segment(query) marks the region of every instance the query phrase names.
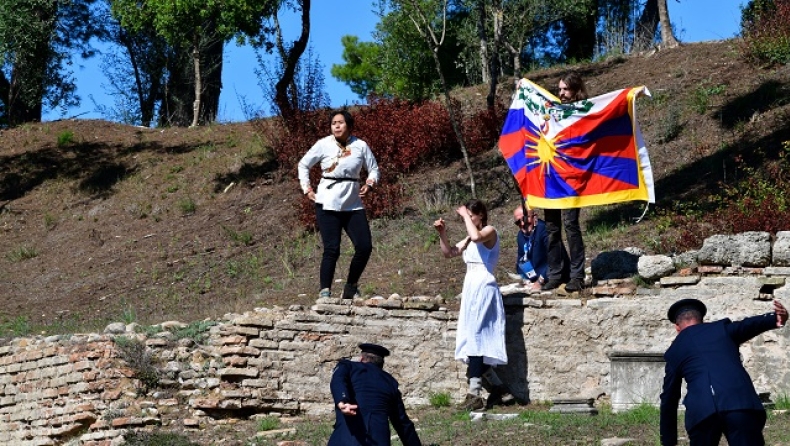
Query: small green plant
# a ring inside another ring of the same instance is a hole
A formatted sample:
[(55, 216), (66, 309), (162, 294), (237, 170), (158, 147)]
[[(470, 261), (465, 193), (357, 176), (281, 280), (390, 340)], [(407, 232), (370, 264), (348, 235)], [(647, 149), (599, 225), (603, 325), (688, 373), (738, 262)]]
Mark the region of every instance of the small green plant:
[(649, 288), (653, 286), (652, 282), (644, 278), (638, 274), (635, 275), (630, 278), (637, 287), (645, 288)]
[(48, 212), (44, 214), (44, 225), (47, 230), (51, 230), (54, 229), (57, 224), (57, 218)]
[(258, 431), (270, 431), (276, 429), (280, 426), (280, 419), (276, 417), (267, 416), (260, 419), (258, 423)]
[(243, 245), (248, 246), (252, 243), (253, 237), (251, 233), (246, 231), (236, 231), (223, 225), (221, 227), (229, 238), (235, 242)]
[(137, 318), (136, 313), (133, 307), (129, 306), (123, 310), (122, 315), (122, 320), (126, 325), (133, 323), (137, 321)]
[(429, 396), (429, 402), (431, 406), (436, 408), (443, 407), (449, 407), (451, 403), (452, 399), (449, 393), (445, 392), (441, 392), (437, 393), (431, 393)]
[(57, 147), (63, 147), (73, 143), (74, 141), (74, 133), (70, 130), (64, 130), (58, 134), (57, 139)]
[(187, 214), (193, 214), (196, 210), (196, 205), (195, 201), (191, 198), (185, 198), (178, 201), (178, 206), (182, 214), (186, 215)]
[(121, 359), (127, 363), (134, 372), (134, 376), (139, 380), (146, 390), (154, 388), (159, 384), (160, 374), (154, 363), (155, 359), (153, 352), (139, 339), (131, 337), (118, 336), (113, 339), (118, 350), (118, 354)]
[(25, 316), (18, 316), (11, 320), (1, 323), (0, 324), (0, 334), (5, 334), (7, 333), (15, 337), (20, 337), (29, 335), (31, 332), (31, 325), (28, 318)]
[(619, 415), (627, 424), (645, 424), (650, 423), (659, 418), (659, 408), (649, 403), (642, 403), (637, 406)]
[(192, 339), (195, 343), (200, 344), (206, 339), (210, 328), (218, 324), (217, 322), (208, 320), (198, 321), (189, 324), (185, 327), (174, 330), (173, 333), (175, 340), (186, 339)]
[(725, 85), (717, 85), (715, 86), (698, 86), (693, 92), (691, 97), (692, 107), (698, 114), (705, 114), (707, 111), (711, 97), (722, 94), (725, 90)]
[(682, 131), (682, 126), (680, 122), (680, 108), (672, 101), (665, 109), (666, 112), (663, 118), (659, 123), (659, 141), (663, 143), (667, 143), (672, 141), (678, 137)]
[(786, 410), (790, 409), (790, 395), (786, 394), (781, 394), (776, 397), (775, 404), (775, 409), (782, 410)]
[(13, 250), (7, 254), (7, 258), (13, 263), (15, 263), (37, 257), (39, 254), (36, 249), (28, 246), (22, 246)]

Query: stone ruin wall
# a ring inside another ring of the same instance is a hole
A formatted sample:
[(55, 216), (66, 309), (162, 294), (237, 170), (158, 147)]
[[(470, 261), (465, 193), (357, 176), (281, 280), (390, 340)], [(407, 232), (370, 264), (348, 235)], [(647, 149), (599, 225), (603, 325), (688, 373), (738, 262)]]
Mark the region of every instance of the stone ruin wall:
[[(399, 381), (407, 406), (428, 404), (431, 393), (447, 392), (459, 400), (465, 391), (465, 366), (453, 359), (457, 314), (425, 299), (379, 299), (351, 305), (328, 299), (309, 308), (263, 309), (228, 316), (211, 328), (207, 343), (198, 346), (187, 339), (173, 340), (169, 330), (147, 338), (133, 332), (73, 335), (16, 339), (0, 348), (0, 444), (27, 446), (68, 444), (98, 446), (117, 444), (123, 431), (165, 424), (197, 429), (225, 417), (243, 418), (258, 413), (329, 414), (332, 408), (328, 384), (335, 361), (346, 356), (356, 356), (359, 342), (379, 342), (394, 351), (385, 366)], [(508, 365), (499, 372), (520, 398), (536, 401), (570, 398), (594, 398), (602, 402), (611, 395), (609, 354), (619, 351), (663, 353), (674, 337), (674, 328), (665, 318), (667, 307), (681, 297), (698, 297), (708, 304), (708, 321), (728, 316), (734, 320), (769, 311), (773, 297), (790, 304), (790, 288), (785, 283), (790, 267), (721, 269), (661, 279), (662, 288), (638, 289), (631, 281), (608, 281), (591, 290), (591, 299), (559, 298), (554, 295), (527, 295), (506, 289)], [(758, 391), (779, 395), (790, 394), (790, 329), (766, 332), (742, 347), (742, 355)], [(121, 360), (113, 336), (138, 336), (154, 353), (162, 374), (158, 390), (146, 393), (131, 367)]]

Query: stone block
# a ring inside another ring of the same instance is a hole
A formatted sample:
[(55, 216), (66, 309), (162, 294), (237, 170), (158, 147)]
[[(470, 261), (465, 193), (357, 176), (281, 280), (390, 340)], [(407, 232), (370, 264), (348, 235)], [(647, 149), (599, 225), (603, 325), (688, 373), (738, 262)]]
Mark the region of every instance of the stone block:
[(613, 352), (608, 355), (610, 360), (610, 378), (612, 411), (617, 412), (632, 409), (644, 403), (658, 406), (664, 374), (664, 363), (663, 352)]
[(662, 287), (687, 286), (696, 284), (700, 281), (700, 276), (671, 276), (667, 277), (662, 277), (659, 282)]

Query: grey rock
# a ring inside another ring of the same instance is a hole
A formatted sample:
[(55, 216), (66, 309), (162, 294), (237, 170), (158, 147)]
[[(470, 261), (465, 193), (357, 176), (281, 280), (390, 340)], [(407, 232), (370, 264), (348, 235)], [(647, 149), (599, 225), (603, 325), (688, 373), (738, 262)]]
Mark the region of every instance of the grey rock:
[(636, 444), (636, 440), (632, 438), (624, 438), (612, 437), (614, 438), (602, 439), (601, 442), (601, 446), (623, 446), (632, 445)]
[(649, 256), (643, 256), (639, 257), (637, 265), (639, 275), (648, 280), (654, 280), (671, 274), (675, 269), (674, 262), (669, 256), (659, 255), (653, 255)]
[(697, 259), (698, 251), (694, 250), (686, 252), (680, 253), (673, 256), (673, 261), (677, 269), (688, 267), (692, 267), (697, 265), (698, 261)]
[(772, 265), (785, 267), (790, 265), (790, 231), (779, 231), (776, 235), (776, 239), (772, 248)]
[(715, 235), (708, 238), (703, 242), (703, 246), (698, 253), (698, 260), (700, 264), (717, 265), (739, 265), (753, 267), (762, 267), (769, 266), (771, 262), (771, 245), (770, 234), (766, 232), (746, 232), (735, 235)]
[(111, 323), (106, 326), (104, 330), (104, 334), (122, 334), (126, 333), (126, 324), (119, 322), (114, 322), (116, 323)]

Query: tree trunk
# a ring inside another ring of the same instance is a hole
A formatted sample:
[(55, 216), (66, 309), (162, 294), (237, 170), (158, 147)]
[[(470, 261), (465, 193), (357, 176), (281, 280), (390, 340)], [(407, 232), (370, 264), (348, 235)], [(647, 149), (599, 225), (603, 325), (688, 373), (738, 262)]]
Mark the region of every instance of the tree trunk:
[(208, 43), (203, 45), (202, 54), (203, 65), (202, 86), (202, 94), (200, 120), (201, 125), (216, 121), (219, 111), (219, 102), (222, 86), (221, 76), (223, 67), (223, 58), (224, 42), (220, 39), (213, 38)]
[(521, 52), (520, 48), (518, 49), (514, 48), (509, 42), (504, 42), (505, 47), (511, 54), (513, 61), (513, 72), (514, 80), (517, 81), (520, 79), (521, 73), (520, 74), (521, 69), (520, 62)]
[(200, 109), (202, 86), (200, 64), (200, 52), (199, 48), (200, 42), (200, 37), (196, 34), (194, 37), (192, 54), (194, 69), (194, 89), (193, 112), (192, 122), (191, 122), (190, 127), (196, 127), (198, 124)]
[(635, 25), (633, 51), (638, 52), (649, 49), (653, 45), (655, 38), (656, 30), (659, 23), (659, 19), (658, 0), (647, 0), (644, 7), (641, 15)]
[(679, 46), (679, 43), (673, 33), (669, 16), (667, 4), (667, 0), (658, 0), (658, 10), (660, 21), (662, 42), (665, 47), (672, 48)]
[[(410, 18), (417, 28), (419, 33), (423, 36), (434, 60), (436, 70), (441, 82), (448, 112), (452, 126), (464, 158), (465, 164), (469, 173), (470, 181), (470, 186), (472, 198), (476, 198), (476, 185), (474, 177), (474, 172), (471, 166), (464, 138), (460, 128), (460, 120), (453, 106), (448, 85), (441, 66), (441, 61), (438, 54), (442, 41), (436, 38), (431, 27), (430, 23), (423, 14), (415, 0), (410, 1), (416, 17), (410, 14)], [(445, 0), (445, 12), (447, 4)], [(443, 21), (443, 26), (447, 25)]]
[(480, 40), (480, 46), (479, 50), (482, 76), (482, 83), (488, 83), (490, 79), (489, 77), (490, 71), (490, 62), (488, 52), (488, 45), (486, 27), (487, 16), (486, 9), (485, 0), (478, 0), (478, 25), (477, 23), (479, 42)]
[(504, 14), (501, 6), (501, 2), (496, 1), (493, 17), (493, 57), (490, 58), (490, 75), (489, 92), (487, 96), (487, 106), (490, 110), (494, 108), (496, 99), (496, 91), (500, 72), (499, 55), (499, 49), (502, 39), (503, 34), (502, 25)]
[(310, 26), (310, 12), (311, 0), (300, 0), (302, 11), (301, 26), (301, 34), (298, 40), (294, 41), (290, 49), (288, 49), (286, 58), (283, 60), (284, 68), (282, 75), (275, 86), (275, 104), (278, 108), (281, 116), (287, 125), (291, 123), (296, 111), (296, 106), (289, 101), (288, 89), (293, 83), (299, 59), (306, 49), (309, 38)]
[(596, 38), (596, 29), (598, 14), (598, 1), (593, 1), (589, 11), (582, 16), (568, 17), (562, 21), (567, 39), (567, 44), (565, 52), (566, 60), (575, 61), (591, 60), (594, 54)]
[(168, 69), (168, 80), (165, 88), (163, 104), (160, 110), (159, 126), (172, 126), (187, 127), (192, 121), (192, 106), (193, 94), (192, 81), (194, 77), (191, 55), (182, 49), (176, 49), (171, 52), (171, 56), (167, 63)]

